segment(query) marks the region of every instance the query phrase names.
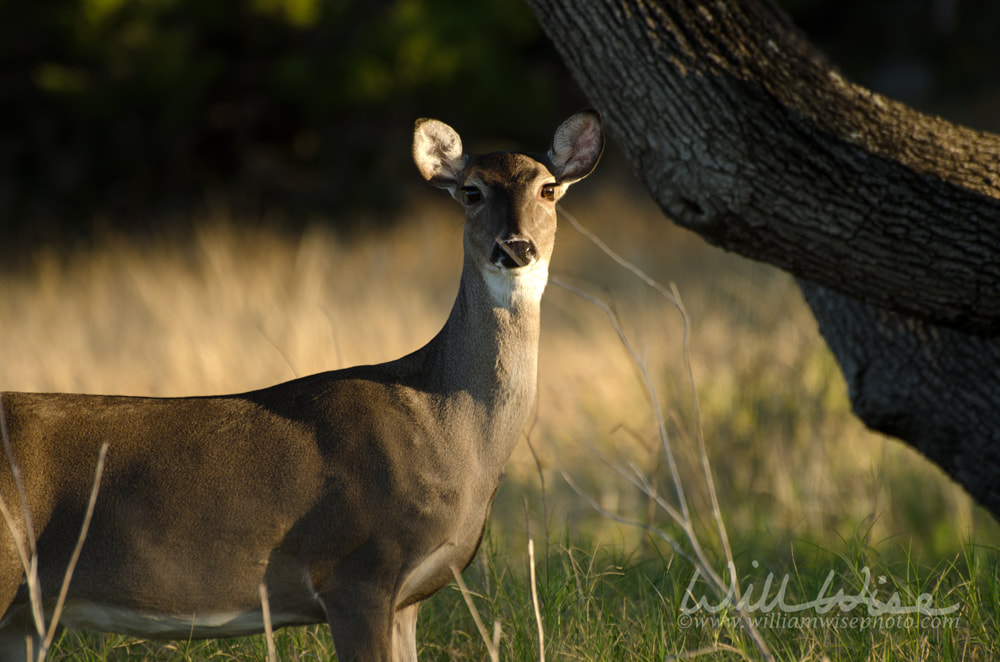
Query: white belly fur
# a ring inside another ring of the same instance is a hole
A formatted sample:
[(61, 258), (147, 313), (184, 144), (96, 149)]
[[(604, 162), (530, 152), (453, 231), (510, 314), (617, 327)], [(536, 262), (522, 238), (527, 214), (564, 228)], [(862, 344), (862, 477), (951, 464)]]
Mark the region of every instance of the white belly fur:
[[(237, 612), (200, 613), (185, 617), (144, 612), (120, 607), (81, 602), (67, 602), (59, 623), (71, 629), (92, 629), (154, 639), (199, 638), (216, 638), (257, 634), (265, 631), (262, 611)], [(318, 622), (314, 615), (288, 612), (271, 612), (271, 621), (274, 628), (290, 625), (300, 625)]]

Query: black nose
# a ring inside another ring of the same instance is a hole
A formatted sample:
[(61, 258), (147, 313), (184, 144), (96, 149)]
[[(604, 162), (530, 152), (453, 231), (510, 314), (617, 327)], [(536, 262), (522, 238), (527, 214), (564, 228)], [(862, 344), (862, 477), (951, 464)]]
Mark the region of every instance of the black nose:
[(511, 269), (530, 265), (537, 259), (537, 251), (535, 245), (529, 239), (515, 237), (506, 239), (497, 239), (491, 253), (490, 260), (493, 264), (507, 269)]

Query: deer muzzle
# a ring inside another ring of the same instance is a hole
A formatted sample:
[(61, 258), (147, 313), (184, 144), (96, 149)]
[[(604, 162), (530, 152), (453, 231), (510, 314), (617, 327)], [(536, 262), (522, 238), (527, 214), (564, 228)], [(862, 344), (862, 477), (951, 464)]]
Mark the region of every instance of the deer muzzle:
[(506, 269), (514, 269), (529, 266), (537, 260), (537, 248), (532, 240), (519, 236), (513, 236), (505, 238), (497, 238), (490, 256), (490, 262), (499, 267)]

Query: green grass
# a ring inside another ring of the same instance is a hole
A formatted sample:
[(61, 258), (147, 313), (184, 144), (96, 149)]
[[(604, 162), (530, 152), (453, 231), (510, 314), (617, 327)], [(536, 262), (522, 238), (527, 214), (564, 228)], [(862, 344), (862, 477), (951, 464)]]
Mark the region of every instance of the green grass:
[[(863, 568), (871, 569), (876, 596), (885, 599), (897, 591), (903, 605), (914, 605), (920, 592), (932, 595), (935, 607), (961, 606), (951, 619), (909, 624), (898, 621), (906, 617), (870, 617), (862, 605), (842, 613), (838, 608), (822, 616), (813, 610), (792, 614), (756, 612), (765, 639), (778, 660), (988, 660), (1000, 655), (1000, 626), (996, 618), (1000, 589), (996, 577), (997, 549), (975, 549), (970, 543), (963, 554), (930, 568), (909, 559), (888, 562), (876, 548), (850, 546), (841, 552), (805, 547), (786, 557), (756, 558), (757, 569), (740, 554), (741, 588), (753, 585), (761, 590), (769, 572), (776, 577), (768, 596), (773, 601), (782, 578), (788, 574), (787, 604), (801, 604), (816, 599), (832, 571), (831, 595), (842, 589), (846, 595), (856, 595), (863, 587)], [(696, 612), (687, 619), (680, 609), (693, 569), (677, 558), (654, 548), (628, 553), (592, 542), (572, 546), (565, 541), (539, 546), (549, 550), (537, 560), (537, 585), (548, 659), (600, 661), (660, 660), (694, 651), (708, 651), (702, 659), (760, 659), (759, 654), (737, 626), (712, 622), (710, 613)], [(500, 655), (501, 660), (538, 660), (538, 641), (526, 565), (491, 538), (465, 576), (476, 607), (489, 630), (493, 621), (501, 622)], [(160, 644), (130, 641), (117, 635), (65, 634), (53, 660), (128, 661), (265, 660), (265, 646), (262, 636), (230, 640)], [(421, 660), (486, 660), (486, 650), (459, 590), (452, 584), (423, 605), (418, 628)], [(329, 660), (333, 647), (325, 627), (280, 629), (274, 636), (280, 660)]]

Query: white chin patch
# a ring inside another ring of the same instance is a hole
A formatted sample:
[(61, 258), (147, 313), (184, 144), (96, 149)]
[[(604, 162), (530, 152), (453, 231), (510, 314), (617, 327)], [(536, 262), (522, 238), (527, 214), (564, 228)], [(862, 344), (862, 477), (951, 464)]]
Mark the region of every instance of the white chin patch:
[(490, 294), (495, 304), (501, 307), (508, 308), (526, 304), (537, 304), (540, 300), (546, 286), (548, 275), (548, 262), (540, 260), (529, 266), (517, 269), (507, 269), (493, 265), (484, 268), (482, 272)]

